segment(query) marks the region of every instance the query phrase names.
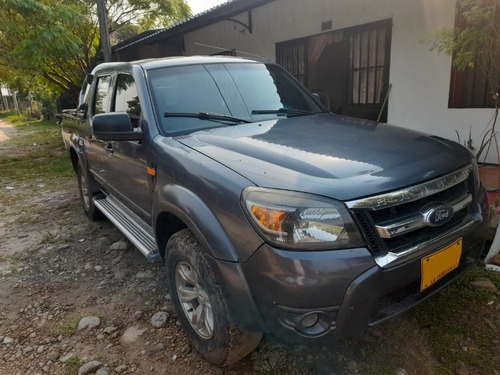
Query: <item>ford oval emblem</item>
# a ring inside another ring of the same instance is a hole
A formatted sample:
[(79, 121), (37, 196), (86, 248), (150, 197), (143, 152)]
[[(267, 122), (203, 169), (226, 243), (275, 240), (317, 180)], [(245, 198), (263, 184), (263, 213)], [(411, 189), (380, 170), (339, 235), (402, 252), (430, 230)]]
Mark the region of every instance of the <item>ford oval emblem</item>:
[(428, 210), (425, 214), (425, 220), (428, 225), (433, 227), (440, 226), (446, 223), (451, 220), (454, 214), (454, 208), (448, 205), (439, 205), (441, 206), (434, 207)]

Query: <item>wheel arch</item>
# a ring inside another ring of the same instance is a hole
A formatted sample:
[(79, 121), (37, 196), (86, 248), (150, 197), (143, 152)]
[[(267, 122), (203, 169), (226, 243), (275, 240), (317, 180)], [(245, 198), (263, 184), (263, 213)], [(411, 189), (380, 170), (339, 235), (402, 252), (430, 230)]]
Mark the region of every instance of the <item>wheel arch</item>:
[(80, 159), (76, 151), (72, 146), (69, 150), (70, 158), (74, 172), (76, 173), (77, 169), (77, 166), (80, 160)]
[(165, 257), (165, 251), (168, 240), (173, 234), (182, 229), (189, 228), (204, 248), (208, 251), (210, 256), (216, 259), (232, 262), (238, 262), (239, 260), (234, 248), (220, 223), (213, 213), (201, 199), (196, 194), (181, 186), (172, 184), (164, 187), (160, 193), (159, 199), (153, 210), (153, 226), (160, 253), (163, 258)]
[[(248, 284), (236, 252), (228, 237), (216, 217), (202, 200), (193, 192), (178, 185), (171, 184), (163, 188), (159, 193), (158, 200), (153, 209), (153, 226), (159, 251), (163, 259), (166, 259), (166, 249), (169, 238), (176, 233), (185, 228), (191, 230), (194, 236), (198, 240), (212, 265), (217, 271), (215, 275), (224, 293), (231, 302), (228, 307), (235, 321), (250, 330), (262, 330), (265, 325)], [(245, 305), (245, 309), (238, 308)]]

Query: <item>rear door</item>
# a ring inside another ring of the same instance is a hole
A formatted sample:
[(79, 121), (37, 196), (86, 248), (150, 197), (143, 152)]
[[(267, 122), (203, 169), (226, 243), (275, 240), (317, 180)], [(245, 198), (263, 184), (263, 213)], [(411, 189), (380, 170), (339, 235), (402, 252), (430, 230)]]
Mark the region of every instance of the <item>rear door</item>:
[[(100, 185), (107, 189), (108, 173), (108, 159), (113, 155), (109, 151), (111, 147), (110, 142), (103, 141), (98, 139), (92, 134), (90, 134), (87, 140), (86, 151), (89, 169), (93, 176)], [(111, 99), (112, 75), (109, 73), (98, 74), (95, 78), (96, 82), (94, 89), (94, 99), (89, 108), (89, 121), (91, 126), (95, 115), (109, 112)]]

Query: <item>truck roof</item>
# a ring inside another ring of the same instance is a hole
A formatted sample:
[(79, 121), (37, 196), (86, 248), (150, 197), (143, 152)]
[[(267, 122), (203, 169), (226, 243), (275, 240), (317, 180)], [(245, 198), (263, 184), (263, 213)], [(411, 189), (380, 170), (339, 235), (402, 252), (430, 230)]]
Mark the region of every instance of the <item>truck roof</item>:
[(229, 63), (254, 62), (264, 62), (268, 63), (271, 62), (263, 59), (248, 58), (228, 56), (177, 56), (175, 57), (153, 58), (133, 61), (129, 62), (113, 62), (100, 64), (95, 68), (93, 73), (104, 70), (113, 70), (113, 68), (117, 68), (125, 66), (138, 65), (147, 70), (165, 67), (198, 64)]

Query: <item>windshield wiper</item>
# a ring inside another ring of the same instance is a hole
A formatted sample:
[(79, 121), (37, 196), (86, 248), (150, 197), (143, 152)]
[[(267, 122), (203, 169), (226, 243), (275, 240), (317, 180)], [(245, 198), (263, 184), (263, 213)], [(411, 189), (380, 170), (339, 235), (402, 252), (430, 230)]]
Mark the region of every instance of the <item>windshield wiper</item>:
[(190, 118), (197, 118), (201, 120), (229, 121), (241, 123), (251, 123), (251, 121), (244, 119), (234, 117), (222, 114), (214, 113), (210, 112), (188, 113), (167, 112), (163, 113), (165, 118), (171, 117)]
[(315, 113), (315, 112), (308, 111), (296, 109), (279, 108), (281, 109), (271, 110), (252, 110), (251, 113), (253, 115), (263, 115), (267, 114), (286, 115), (297, 115), (295, 116), (304, 115), (309, 115)]

